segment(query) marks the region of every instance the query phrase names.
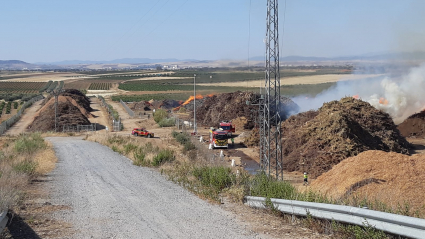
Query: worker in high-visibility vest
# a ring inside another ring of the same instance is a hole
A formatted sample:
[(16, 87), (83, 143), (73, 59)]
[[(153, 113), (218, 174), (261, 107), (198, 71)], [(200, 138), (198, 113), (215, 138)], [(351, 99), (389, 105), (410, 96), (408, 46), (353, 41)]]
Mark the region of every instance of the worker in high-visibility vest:
[(308, 185), (308, 176), (307, 172), (304, 172), (304, 184), (302, 185)]

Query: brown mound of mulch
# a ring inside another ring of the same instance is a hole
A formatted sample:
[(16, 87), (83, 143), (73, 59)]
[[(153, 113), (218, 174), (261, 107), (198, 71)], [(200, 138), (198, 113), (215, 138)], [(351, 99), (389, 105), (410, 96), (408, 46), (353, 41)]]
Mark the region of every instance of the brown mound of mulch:
[[(87, 125), (91, 123), (87, 118), (93, 117), (89, 111), (91, 109), (90, 105), (90, 101), (83, 94), (79, 94), (75, 92), (77, 90), (68, 90), (63, 93), (59, 95), (58, 99), (57, 116), (58, 114), (57, 123), (57, 128), (58, 132), (62, 131), (64, 125)], [(51, 97), (40, 110), (36, 114), (33, 121), (29, 127), (29, 131), (42, 131), (42, 132), (55, 130), (55, 101), (54, 97)]]
[(335, 199), (344, 199), (356, 197), (361, 199), (366, 198), (372, 202), (376, 199), (388, 205), (393, 208), (403, 207), (406, 203), (411, 207), (412, 211), (421, 210), (425, 214), (425, 202), (423, 196), (425, 189), (425, 155), (421, 154), (417, 155), (409, 156), (393, 152), (386, 152), (374, 150), (370, 150), (362, 153), (354, 157), (347, 158), (327, 172), (323, 174), (313, 181), (311, 185), (312, 189)]
[(420, 112), (412, 115), (405, 120), (400, 124), (399, 123), (398, 128), (401, 134), (405, 137), (413, 137), (411, 136), (417, 137), (421, 137), (425, 136), (425, 110)]
[(75, 106), (84, 108), (86, 112), (90, 112), (93, 110), (90, 105), (90, 99), (84, 95), (81, 91), (74, 89), (66, 89), (63, 93), (59, 94), (62, 96), (66, 96), (70, 97), (75, 100), (76, 104), (74, 104)]
[[(224, 120), (232, 120), (244, 117), (247, 122), (243, 125), (243, 129), (252, 129), (258, 116), (258, 105), (247, 105), (246, 101), (253, 102), (258, 102), (260, 95), (252, 92), (244, 92), (238, 91), (236, 92), (219, 94), (204, 98), (202, 103), (196, 110), (197, 122), (205, 126), (218, 127), (219, 123)], [(281, 97), (282, 109), (280, 109), (280, 114), (283, 119), (286, 119), (293, 111), (297, 112), (299, 108), (293, 101), (285, 97)], [(236, 131), (241, 131), (241, 128), (236, 128)]]
[(148, 101), (140, 101), (142, 102), (137, 102), (129, 104), (129, 108), (133, 110), (134, 111), (142, 111), (140, 110), (146, 111), (150, 111), (152, 106)]
[(335, 165), (347, 158), (357, 155), (363, 151), (372, 150), (392, 151), (405, 154), (409, 153), (410, 144), (401, 136), (392, 119), (388, 114), (376, 109), (368, 103), (361, 100), (357, 100), (351, 97), (347, 97), (338, 101), (334, 101), (324, 104), (321, 108), (316, 111), (310, 111), (292, 116), (282, 124), (282, 147), (284, 163), (284, 169), (290, 171), (308, 171), (310, 175), (314, 178), (329, 170)]
[(167, 100), (162, 100), (160, 101), (159, 108), (165, 109), (167, 110), (171, 110), (175, 108), (180, 106), (181, 105), (180, 101), (165, 99)]

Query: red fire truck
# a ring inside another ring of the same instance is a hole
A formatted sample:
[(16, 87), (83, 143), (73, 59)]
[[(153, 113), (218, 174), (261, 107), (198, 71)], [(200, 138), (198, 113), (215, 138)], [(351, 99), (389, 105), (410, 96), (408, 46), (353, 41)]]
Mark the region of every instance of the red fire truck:
[(220, 122), (220, 128), (227, 133), (230, 138), (232, 135), (232, 133), (235, 133), (235, 126), (231, 124), (233, 123), (229, 121), (224, 121)]
[(219, 148), (228, 148), (228, 135), (226, 131), (219, 130), (217, 129), (211, 128), (209, 132), (209, 136), (210, 143), (209, 147), (210, 149)]

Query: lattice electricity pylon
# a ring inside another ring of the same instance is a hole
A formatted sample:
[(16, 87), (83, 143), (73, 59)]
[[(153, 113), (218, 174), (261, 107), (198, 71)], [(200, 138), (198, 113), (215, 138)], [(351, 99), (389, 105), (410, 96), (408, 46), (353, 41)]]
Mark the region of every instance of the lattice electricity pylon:
[(267, 0), (267, 29), (265, 42), (266, 44), (266, 61), (265, 59), (266, 68), (264, 92), (264, 98), (260, 104), (260, 118), (263, 122), (260, 126), (260, 153), (261, 167), (265, 170), (268, 175), (272, 175), (279, 179), (283, 180), (282, 154), (281, 143), (281, 118), (279, 114), (281, 110), (280, 91), (279, 51), (278, 17), (278, 0)]

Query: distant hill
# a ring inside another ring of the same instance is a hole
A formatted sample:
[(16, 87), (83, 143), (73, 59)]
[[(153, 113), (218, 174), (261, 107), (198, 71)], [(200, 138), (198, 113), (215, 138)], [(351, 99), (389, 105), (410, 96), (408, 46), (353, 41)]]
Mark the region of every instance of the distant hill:
[(151, 64), (169, 62), (174, 62), (191, 61), (195, 61), (197, 60), (189, 59), (181, 60), (173, 58), (158, 59), (142, 58), (124, 58), (120, 59), (117, 59), (109, 61), (99, 61), (77, 60), (69, 60), (57, 62), (48, 62), (50, 63), (42, 62), (37, 63), (35, 64), (40, 64), (61, 65), (69, 65), (88, 64), (120, 64), (118, 63), (127, 64)]
[(1, 66), (6, 65), (21, 64), (30, 64), (28, 63), (23, 61), (17, 60), (0, 60), (0, 65), (3, 65)]
[[(425, 60), (425, 52), (403, 52), (401, 53), (374, 53), (356, 56), (352, 56), (330, 57), (319, 57), (297, 56), (289, 56), (281, 57), (280, 60), (282, 62), (297, 62), (308, 61), (312, 62), (327, 61), (352, 61), (367, 60), (371, 61), (376, 60)], [(264, 61), (264, 57), (254, 57), (249, 60), (258, 61)]]

